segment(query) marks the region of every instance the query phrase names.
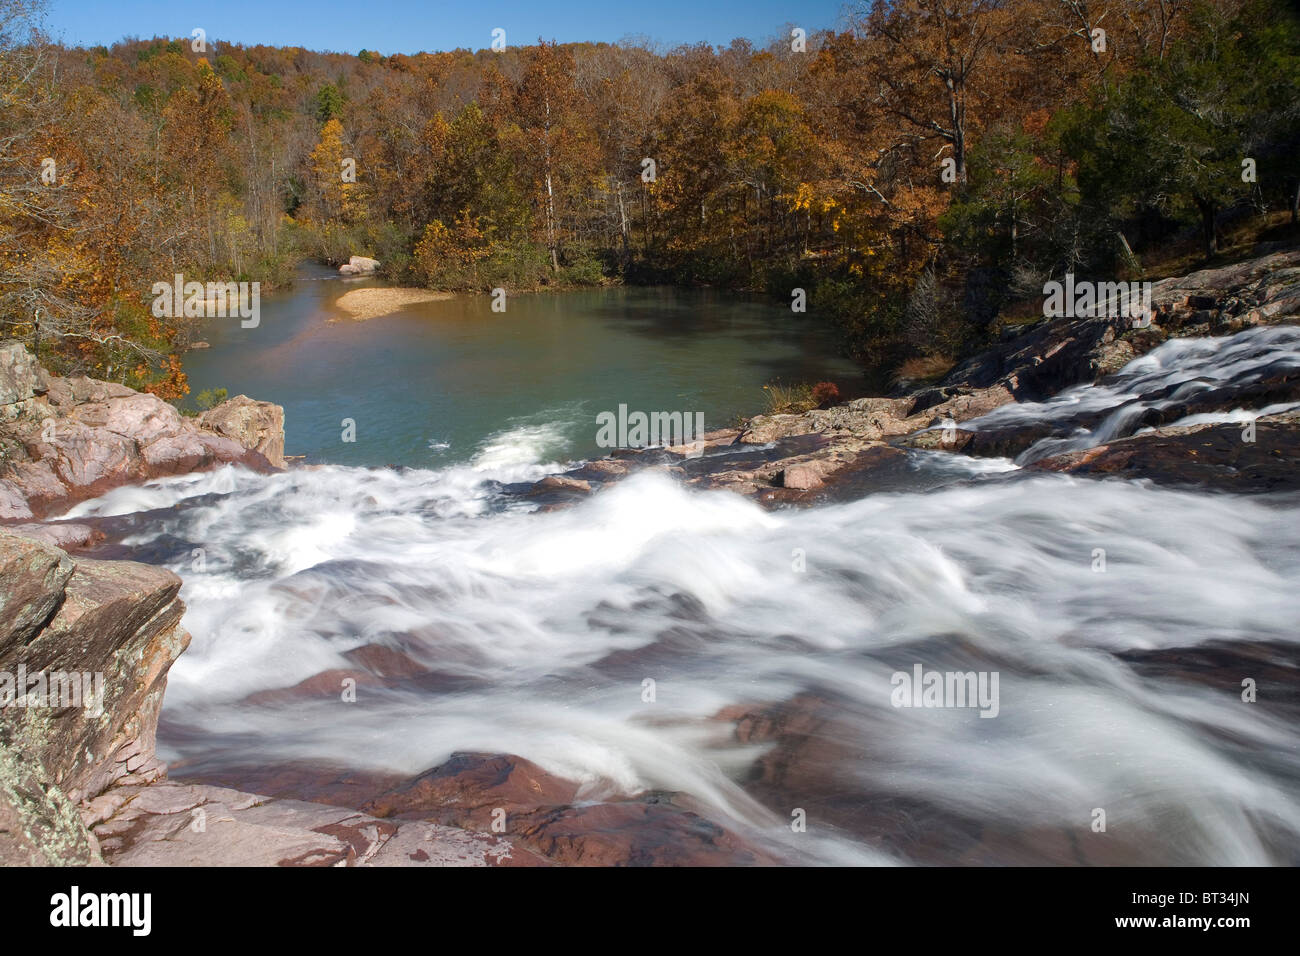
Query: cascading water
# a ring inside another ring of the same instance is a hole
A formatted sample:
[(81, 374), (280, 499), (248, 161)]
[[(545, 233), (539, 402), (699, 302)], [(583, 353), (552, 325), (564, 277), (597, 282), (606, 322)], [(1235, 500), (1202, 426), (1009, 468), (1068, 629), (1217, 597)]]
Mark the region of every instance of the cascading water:
[[(1252, 329), (1234, 335), (1215, 338), (1181, 338), (1169, 340), (1099, 384), (1088, 384), (1070, 388), (1044, 402), (1025, 402), (1002, 406), (979, 418), (963, 423), (961, 428), (974, 431), (1049, 422), (1065, 428), (1078, 420), (1088, 421), (1101, 415), (1100, 423), (1091, 428), (1080, 425), (1069, 436), (1044, 438), (1017, 457), (1018, 464), (1027, 464), (1055, 454), (1091, 447), (1133, 433), (1135, 423), (1149, 410), (1174, 406), (1219, 387), (1252, 385), (1267, 376), (1300, 369), (1300, 328), (1287, 325)], [(1297, 407), (1300, 403), (1286, 402), (1255, 409), (1187, 416), (1169, 423), (1175, 425), (1248, 420)]]
[[(413, 776), (459, 751), (517, 754), (583, 785), (582, 800), (654, 789), (687, 793), (704, 814), (783, 859), (825, 862), (1086, 862), (1295, 864), (1300, 843), (1300, 715), (1272, 674), (1294, 670), (1300, 567), (1300, 498), (1210, 494), (1021, 472), (1010, 464), (913, 452), (913, 468), (946, 476), (938, 487), (774, 513), (732, 493), (691, 490), (662, 473), (642, 472), (566, 509), (542, 512), (501, 487), (558, 468), (535, 457), (536, 430), (497, 434), (472, 463), (436, 471), (319, 467), (265, 477), (231, 469), (120, 490), (75, 509), (74, 515), (135, 515), (125, 546), (182, 574), (192, 645), (172, 669), (165, 702), (164, 754), (204, 773), (293, 760)], [(1002, 408), (976, 425), (1070, 417), (1079, 407), (1116, 414), (1210, 382), (1238, 382), (1300, 355), (1300, 330), (1261, 329), (1228, 339), (1168, 342), (1102, 386), (1081, 387), (1043, 404)], [(360, 685), (357, 702), (263, 694), (333, 670), (359, 670), (345, 653), (379, 644), (416, 661), (437, 679)], [(897, 707), (897, 677), (921, 671), (997, 674), (996, 716), (974, 707)], [(802, 740), (738, 740), (721, 710), (798, 702), (819, 714)], [(755, 760), (785, 746), (781, 774), (756, 775)], [(1211, 671), (1185, 664), (1207, 654), (1224, 663)], [(809, 814), (806, 834), (789, 826), (796, 808)], [(1242, 701), (1244, 680), (1258, 682), (1258, 702)], [(1087, 441), (1115, 432), (1104, 423)]]

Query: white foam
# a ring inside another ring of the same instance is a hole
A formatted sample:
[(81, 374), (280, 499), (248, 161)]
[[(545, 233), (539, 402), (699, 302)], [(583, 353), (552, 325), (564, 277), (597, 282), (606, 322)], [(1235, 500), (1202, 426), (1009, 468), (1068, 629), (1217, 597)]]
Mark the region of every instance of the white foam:
[[(1234, 693), (1140, 680), (1107, 652), (1193, 646), (1215, 640), (1295, 642), (1295, 594), (1300, 583), (1300, 517), (1295, 506), (1047, 476), (868, 498), (847, 504), (773, 513), (728, 492), (696, 492), (660, 473), (643, 472), (560, 512), (530, 513), (487, 509), (481, 488), (456, 506), (447, 503), (448, 473), (329, 468), (268, 477), (239, 473), (171, 486), (178, 497), (233, 479), (234, 491), (172, 512), (164, 530), (206, 548), (206, 570), (180, 565), (193, 645), (174, 666), (165, 705), (168, 719), (204, 729), (206, 743), (187, 743), (187, 756), (230, 761), (312, 759), (414, 774), (461, 750), (517, 753), (590, 786), (592, 796), (654, 788), (686, 791), (731, 825), (773, 834), (789, 827), (749, 798), (740, 782), (757, 752), (736, 746), (727, 724), (709, 718), (728, 704), (786, 700), (812, 687), (835, 696), (845, 727), (870, 747), (862, 762), (841, 768), (878, 791), (906, 793), (1004, 825), (1072, 826), (1101, 804), (1172, 843), (1177, 860), (1244, 863), (1269, 859), (1253, 818), (1300, 835), (1300, 812), (1285, 787), (1197, 728), (1207, 722), (1300, 771), (1294, 752), (1278, 748), (1291, 732), (1263, 713), (1251, 721)], [(253, 691), (284, 687), (348, 663), (343, 653), (368, 642), (390, 644), (475, 688), (448, 695), (360, 687), (357, 705), (318, 699), (263, 707), (237, 703)], [(1000, 718), (982, 721), (970, 712), (899, 711), (890, 705), (888, 674), (921, 661), (935, 667), (959, 650), (958, 664), (1002, 671)], [(843, 842), (817, 851), (822, 861), (863, 851)], [(641, 700), (646, 678), (657, 681), (654, 704)], [(1094, 571), (1097, 548), (1105, 549), (1106, 570)], [(241, 743), (222, 758), (223, 739)]]

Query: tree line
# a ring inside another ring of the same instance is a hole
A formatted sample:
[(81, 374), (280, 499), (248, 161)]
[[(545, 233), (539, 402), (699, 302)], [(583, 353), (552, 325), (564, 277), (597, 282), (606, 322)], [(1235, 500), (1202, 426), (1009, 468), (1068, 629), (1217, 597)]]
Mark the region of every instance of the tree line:
[(848, 352), (873, 369), (939, 369), (990, 338), (1015, 304), (1063, 273), (1132, 278), (1175, 250), (1211, 259), (1242, 225), (1286, 231), (1300, 213), (1300, 20), (1287, 0), (869, 0), (837, 30), (806, 34), (791, 24), (767, 45), (658, 47), (642, 42), (525, 45), (411, 55), (347, 54), (180, 38), (133, 39), (90, 49), (52, 44), (41, 31), (42, 0), (0, 0), (0, 333), (41, 344), (43, 361), (180, 398), (187, 389), (178, 358), (194, 330), (149, 312), (149, 285), (172, 276), (286, 283), (304, 256), (338, 263), (354, 253), (377, 257), (392, 280), (460, 291), (536, 289), (611, 282), (706, 283), (765, 292), (786, 302), (801, 288), (811, 319), (835, 324)]

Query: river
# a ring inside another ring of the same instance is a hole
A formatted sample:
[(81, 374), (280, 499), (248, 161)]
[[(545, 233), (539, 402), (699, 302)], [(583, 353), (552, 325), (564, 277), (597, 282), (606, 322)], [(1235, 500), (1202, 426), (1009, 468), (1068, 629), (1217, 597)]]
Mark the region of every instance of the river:
[[(436, 467), (478, 460), (487, 462), (578, 459), (598, 454), (596, 416), (624, 404), (631, 410), (702, 413), (706, 429), (724, 427), (762, 407), (766, 383), (834, 380), (849, 388), (863, 379), (860, 369), (836, 355), (833, 338), (812, 320), (753, 297), (709, 290), (621, 287), (556, 294), (527, 294), (508, 298), (504, 312), (493, 312), (489, 296), (468, 296), (410, 306), (391, 316), (356, 323), (333, 304), (346, 291), (378, 285), (376, 280), (344, 281), (320, 267), (309, 267), (291, 291), (263, 297), (259, 325), (244, 329), (237, 320), (213, 320), (201, 332), (212, 348), (188, 353), (184, 365), (194, 393), (218, 387), (282, 405), (286, 412), (286, 445), (289, 453), (332, 464)], [(355, 423), (353, 442), (344, 440), (345, 418)]]
[[(824, 863), (989, 863), (1294, 864), (1300, 861), (1300, 754), (1293, 686), (1300, 568), (1300, 503), (1294, 495), (1239, 496), (1028, 472), (1009, 460), (908, 453), (915, 486), (773, 511), (731, 493), (691, 490), (664, 473), (641, 472), (570, 507), (545, 511), (505, 489), (592, 454), (593, 410), (619, 404), (707, 409), (712, 418), (754, 407), (755, 387), (778, 372), (792, 379), (831, 368), (750, 304), (718, 296), (629, 290), (519, 299), (499, 326), (473, 301), (359, 325), (327, 324), (312, 302), (329, 283), (310, 282), (282, 326), (267, 308), (268, 342), (218, 342), (189, 361), (196, 387), (218, 384), (287, 406), (289, 448), (325, 465), (266, 477), (231, 469), (116, 490), (72, 513), (136, 516), (127, 547), (182, 574), (192, 645), (170, 672), (159, 751), (185, 773), (242, 784), (252, 768), (302, 763), (414, 776), (460, 751), (517, 754), (581, 785), (585, 801), (656, 791), (686, 794), (701, 814), (783, 861)], [(356, 650), (379, 645), (420, 664), (420, 679), (359, 681), (356, 698), (273, 693), (328, 672), (358, 673)], [(981, 706), (899, 706), (900, 677), (921, 672), (995, 674), (996, 698)], [(1112, 390), (1068, 399), (1113, 407), (1169, 388), (1143, 357)], [(1239, 339), (1197, 344), (1197, 376), (1242, 374)], [(776, 731), (736, 734), (731, 715), (767, 708)], [(355, 417), (365, 441), (337, 446), (339, 418)], [(1295, 355), (1295, 337), (1263, 336), (1252, 346)]]

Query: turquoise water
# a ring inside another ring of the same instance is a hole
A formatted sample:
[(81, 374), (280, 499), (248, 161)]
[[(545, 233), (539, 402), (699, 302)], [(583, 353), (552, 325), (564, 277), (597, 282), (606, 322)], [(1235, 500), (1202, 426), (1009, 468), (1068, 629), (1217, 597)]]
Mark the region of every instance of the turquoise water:
[[(194, 394), (216, 386), (285, 406), (287, 453), (321, 463), (437, 467), (474, 461), (502, 465), (511, 459), (568, 461), (605, 453), (597, 447), (597, 414), (626, 405), (630, 411), (702, 412), (707, 429), (726, 426), (765, 407), (764, 383), (832, 380), (850, 392), (863, 380), (859, 368), (835, 353), (833, 337), (813, 320), (766, 301), (713, 290), (617, 288), (511, 297), (504, 313), (494, 313), (488, 296), (469, 296), (408, 307), (393, 315), (362, 322), (349, 321), (333, 302), (347, 291), (381, 284), (373, 280), (343, 281), (321, 267), (308, 267), (292, 290), (262, 296), (260, 325), (245, 330), (236, 319), (208, 321), (200, 335), (213, 347), (188, 353), (184, 362)], [(344, 441), (347, 418), (355, 422), (355, 442)]]

